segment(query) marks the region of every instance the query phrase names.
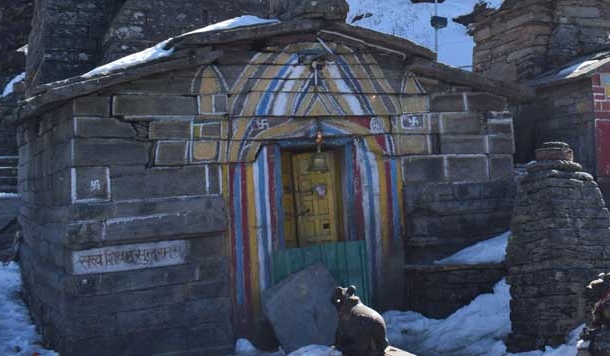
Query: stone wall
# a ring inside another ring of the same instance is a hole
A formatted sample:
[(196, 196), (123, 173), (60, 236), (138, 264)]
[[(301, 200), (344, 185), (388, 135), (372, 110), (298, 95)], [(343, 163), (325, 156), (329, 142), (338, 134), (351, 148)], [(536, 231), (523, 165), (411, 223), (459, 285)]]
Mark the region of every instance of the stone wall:
[(432, 111), (450, 111), (452, 113), (432, 114), (432, 139), (438, 150), (436, 154), (403, 158), (405, 222), (407, 228), (406, 255), (408, 264), (426, 264), (449, 255), (469, 245), (506, 231), (509, 225), (512, 206), (512, 193), (513, 155), (514, 150), (512, 120), (509, 112), (479, 112), (474, 101), (470, 100), (470, 111), (463, 111), (465, 107), (454, 107), (462, 105), (462, 94), (451, 94), (432, 101)]
[[(23, 201), (20, 218), (24, 233), (22, 256), (25, 297), (45, 341), (63, 355), (152, 355), (177, 351), (189, 351), (207, 355), (226, 355), (233, 343), (229, 294), (229, 267), (227, 253), (225, 205), (214, 173), (218, 168), (212, 165), (173, 166), (171, 157), (176, 157), (174, 149), (185, 133), (181, 121), (164, 122), (162, 117), (150, 117), (145, 120), (125, 121), (123, 115), (147, 110), (147, 102), (136, 103), (117, 96), (112, 106), (110, 97), (95, 96), (75, 100), (34, 120), (23, 123), (19, 129), (19, 189)], [(189, 109), (196, 110), (195, 98), (168, 95), (156, 97), (165, 104), (165, 114), (185, 114)], [(165, 149), (159, 147), (165, 139), (173, 143)]]
[(476, 19), (470, 30), (476, 44), (473, 59), (474, 71), (490, 78), (512, 81), (523, 81), (552, 68), (555, 68), (581, 55), (607, 46), (607, 31), (610, 27), (606, 22), (610, 17), (609, 0), (591, 0), (575, 2), (568, 0), (525, 0), (523, 1), (505, 1), (500, 9), (490, 14), (486, 13)]
[(16, 50), (27, 44), (30, 31), (34, 4), (34, 0), (6, 0), (0, 3), (0, 31), (3, 35), (0, 39), (0, 96), (6, 84), (13, 78), (24, 71), (25, 67), (25, 56), (23, 52), (19, 52)]
[(16, 194), (6, 195), (6, 194), (0, 197), (0, 261), (8, 261), (14, 254), (13, 244), (14, 246), (15, 235), (20, 228), (20, 227), (16, 220), (19, 212), (20, 200)]
[(148, 1), (134, 0), (126, 0), (107, 29), (102, 42), (103, 51), (101, 63), (105, 63), (151, 46), (168, 38), (227, 19), (247, 14), (262, 16), (267, 12), (268, 5), (266, 0), (247, 0), (229, 1), (207, 0), (203, 1), (183, 0), (152, 0)]
[[(517, 139), (518, 162), (525, 163), (534, 159), (532, 152), (526, 152), (531, 146), (540, 147), (544, 142), (555, 141), (562, 141), (568, 143), (574, 151), (575, 160), (579, 161), (587, 172), (596, 172), (597, 162), (597, 151), (594, 144), (596, 135), (595, 128), (593, 96), (590, 77), (567, 83), (541, 87), (537, 89), (538, 98), (534, 102), (520, 107), (516, 126), (521, 134)], [(532, 136), (528, 136), (525, 132), (531, 132)]]
[(572, 161), (572, 152), (565, 143), (552, 143), (535, 152), (537, 161), (528, 166), (528, 175), (520, 181), (511, 227), (512, 236), (508, 243), (506, 263), (508, 267), (507, 282), (510, 286), (512, 331), (507, 342), (508, 350), (512, 352), (520, 352), (543, 348), (547, 345), (556, 346), (565, 342), (565, 335), (584, 320), (586, 303), (583, 294), (583, 287), (590, 278), (609, 268), (610, 218), (599, 189), (592, 176), (581, 171), (583, 166)]
[(264, 15), (269, 9), (265, 0), (218, 1), (212, 0), (201, 1), (189, 0), (172, 1), (164, 0), (143, 1), (139, 0), (37, 0), (34, 14), (33, 29), (29, 39), (30, 51), (27, 59), (28, 87), (32, 88), (38, 85), (82, 74), (99, 65), (141, 50), (170, 37), (226, 19), (246, 14)]
[(29, 38), (29, 49), (26, 68), (28, 87), (32, 88), (38, 85), (74, 76), (81, 74), (94, 67), (100, 62), (100, 44), (107, 26), (124, 0), (37, 0), (32, 23), (32, 31)]
[(503, 278), (506, 272), (503, 264), (483, 264), (479, 265), (405, 265), (406, 295), (406, 309), (420, 313), (430, 318), (442, 319), (446, 318), (457, 310), (468, 304), (480, 294), (491, 293), (495, 284)]

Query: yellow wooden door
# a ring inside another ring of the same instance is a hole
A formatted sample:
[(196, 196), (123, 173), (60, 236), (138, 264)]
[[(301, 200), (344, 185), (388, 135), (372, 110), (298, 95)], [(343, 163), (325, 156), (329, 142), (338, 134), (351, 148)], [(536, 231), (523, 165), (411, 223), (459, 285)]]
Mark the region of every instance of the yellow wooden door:
[(336, 171), (335, 158), (332, 152), (324, 152), (330, 172), (322, 173), (309, 172), (312, 153), (293, 154), (292, 161), (294, 188), (294, 201), (296, 221), (296, 232), (299, 247), (304, 247), (322, 243), (339, 241), (339, 221), (337, 211), (337, 192), (334, 175)]

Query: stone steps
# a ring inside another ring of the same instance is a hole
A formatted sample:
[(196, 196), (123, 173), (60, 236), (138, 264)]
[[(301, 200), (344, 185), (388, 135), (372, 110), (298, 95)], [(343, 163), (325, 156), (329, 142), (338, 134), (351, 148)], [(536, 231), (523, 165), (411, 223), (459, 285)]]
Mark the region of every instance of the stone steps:
[(17, 177), (18, 173), (18, 168), (15, 166), (0, 166), (0, 177)]
[(0, 185), (0, 193), (18, 193), (18, 190), (16, 182), (14, 185)]
[(18, 163), (18, 156), (0, 156), (0, 167), (17, 167)]
[(17, 193), (18, 175), (18, 156), (0, 156), (0, 192), (13, 193)]

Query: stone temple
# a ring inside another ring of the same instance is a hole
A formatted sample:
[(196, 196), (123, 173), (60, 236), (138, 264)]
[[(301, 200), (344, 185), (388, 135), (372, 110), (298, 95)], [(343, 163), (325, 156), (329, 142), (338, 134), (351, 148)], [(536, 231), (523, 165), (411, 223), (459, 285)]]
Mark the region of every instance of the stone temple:
[[(286, 275), (310, 263), (321, 260), (341, 285), (355, 284), (363, 299), (380, 310), (405, 307), (404, 264), (426, 265), (471, 244), (507, 230), (511, 218), (514, 141), (512, 119), (506, 104), (527, 99), (530, 93), (521, 86), (488, 79), (438, 63), (434, 53), (408, 40), (345, 24), (347, 7), (344, 1), (251, 3), (253, 15), (263, 11), (280, 21), (248, 18), (210, 30), (178, 35), (213, 21), (213, 12), (188, 11), (189, 25), (164, 28), (177, 4), (158, 1), (164, 12), (146, 12), (146, 4), (136, 0), (123, 3), (79, 2), (66, 11), (67, 1), (48, 0), (39, 3), (27, 61), (27, 97), (13, 113), (19, 156), (20, 221), (23, 231), (21, 254), (26, 298), (45, 341), (64, 356), (78, 355), (228, 354), (236, 337), (248, 337), (262, 343), (270, 338), (261, 310), (261, 293)], [(57, 15), (73, 20), (72, 31), (95, 25), (99, 8), (114, 15), (98, 19), (104, 35), (83, 43), (80, 53), (53, 50), (62, 43), (47, 39)], [(95, 65), (173, 36), (157, 47), (155, 59), (83, 74)]]

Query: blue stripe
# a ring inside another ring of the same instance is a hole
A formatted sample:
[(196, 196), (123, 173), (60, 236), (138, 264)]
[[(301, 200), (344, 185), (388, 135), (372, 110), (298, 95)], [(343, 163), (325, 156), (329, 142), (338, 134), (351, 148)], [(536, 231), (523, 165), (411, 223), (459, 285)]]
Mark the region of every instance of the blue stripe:
[(244, 293), (245, 289), (244, 262), (243, 255), (244, 249), (243, 244), (242, 225), (241, 221), (242, 217), (241, 196), (241, 183), (242, 175), (241, 168), (239, 165), (235, 170), (234, 185), (233, 190), (235, 195), (234, 199), (235, 219), (236, 261), (236, 275), (237, 301), (238, 305), (243, 305), (245, 300), (245, 295)]
[(276, 197), (275, 195), (276, 203), (277, 219), (278, 243), (278, 248), (282, 250), (285, 248), (285, 242), (284, 219), (284, 213), (282, 201), (283, 183), (283, 179), (281, 171), (281, 151), (278, 145), (274, 146), (275, 170), (275, 175)]
[(368, 242), (370, 246), (371, 255), (372, 259), (371, 263), (372, 267), (372, 276), (373, 286), (376, 282), (376, 272), (377, 268), (376, 263), (376, 256), (377, 252), (375, 248), (375, 209), (374, 200), (375, 202), (374, 190), (372, 176), (371, 166), (367, 152), (368, 152), (365, 144), (363, 140), (357, 140), (360, 144), (362, 152), (364, 162), (365, 166), (365, 173), (367, 177), (369, 187), (367, 192), (369, 200), (369, 210), (371, 215), (369, 219), (370, 225), (368, 234), (369, 236)]
[(353, 241), (357, 240), (357, 231), (353, 227), (355, 223), (353, 220), (353, 211), (355, 211), (354, 183), (353, 150), (353, 141), (345, 145), (345, 176), (343, 177), (344, 187), (344, 194), (347, 198), (347, 207), (346, 211), (347, 219), (347, 228), (349, 229), (347, 232), (348, 240)]
[(398, 197), (402, 192), (400, 188), (397, 183), (397, 164), (396, 159), (390, 159), (391, 187), (388, 187), (388, 189), (394, 192), (392, 201), (393, 213), (394, 237), (395, 240), (399, 240), (401, 235), (401, 229), (399, 209), (398, 201), (399, 201)]
[(355, 77), (351, 70), (351, 67), (346, 63), (342, 57), (338, 57), (337, 60), (341, 66), (339, 68), (343, 69), (350, 81), (353, 86), (357, 91), (357, 93), (354, 93), (358, 99), (362, 106), (363, 103), (367, 110), (369, 110), (368, 114), (373, 115), (374, 111), (370, 105), (366, 96), (363, 100), (363, 90), (358, 80), (354, 79)]
[(310, 88), (312, 85), (313, 78), (309, 78), (308, 82), (307, 80), (305, 84), (305, 85), (300, 88), (300, 93), (297, 98), (297, 99), (293, 104), (291, 114), (294, 115), (296, 114), (304, 99), (309, 93)]
[(268, 227), (266, 199), (268, 195), (267, 190), (267, 175), (265, 169), (265, 161), (267, 158), (267, 153), (265, 150), (259, 157), (256, 163), (258, 167), (258, 182), (259, 188), (257, 192), (260, 209), (261, 221), (261, 226), (259, 226), (261, 233), (260, 239), (262, 244), (263, 252), (262, 250), (263, 261), (258, 261), (262, 263), (264, 276), (264, 283), (267, 285), (261, 286), (263, 290), (270, 282), (269, 274), (270, 270), (268, 254), (268, 241), (269, 237), (267, 229)]
[(271, 101), (275, 96), (277, 94), (276, 90), (281, 82), (279, 81), (284, 81), (286, 79), (284, 77), (288, 71), (292, 67), (291, 63), (297, 58), (297, 54), (293, 54), (287, 62), (282, 68), (275, 79), (273, 79), (259, 103), (256, 110), (256, 115), (259, 116), (269, 115), (269, 108)]

